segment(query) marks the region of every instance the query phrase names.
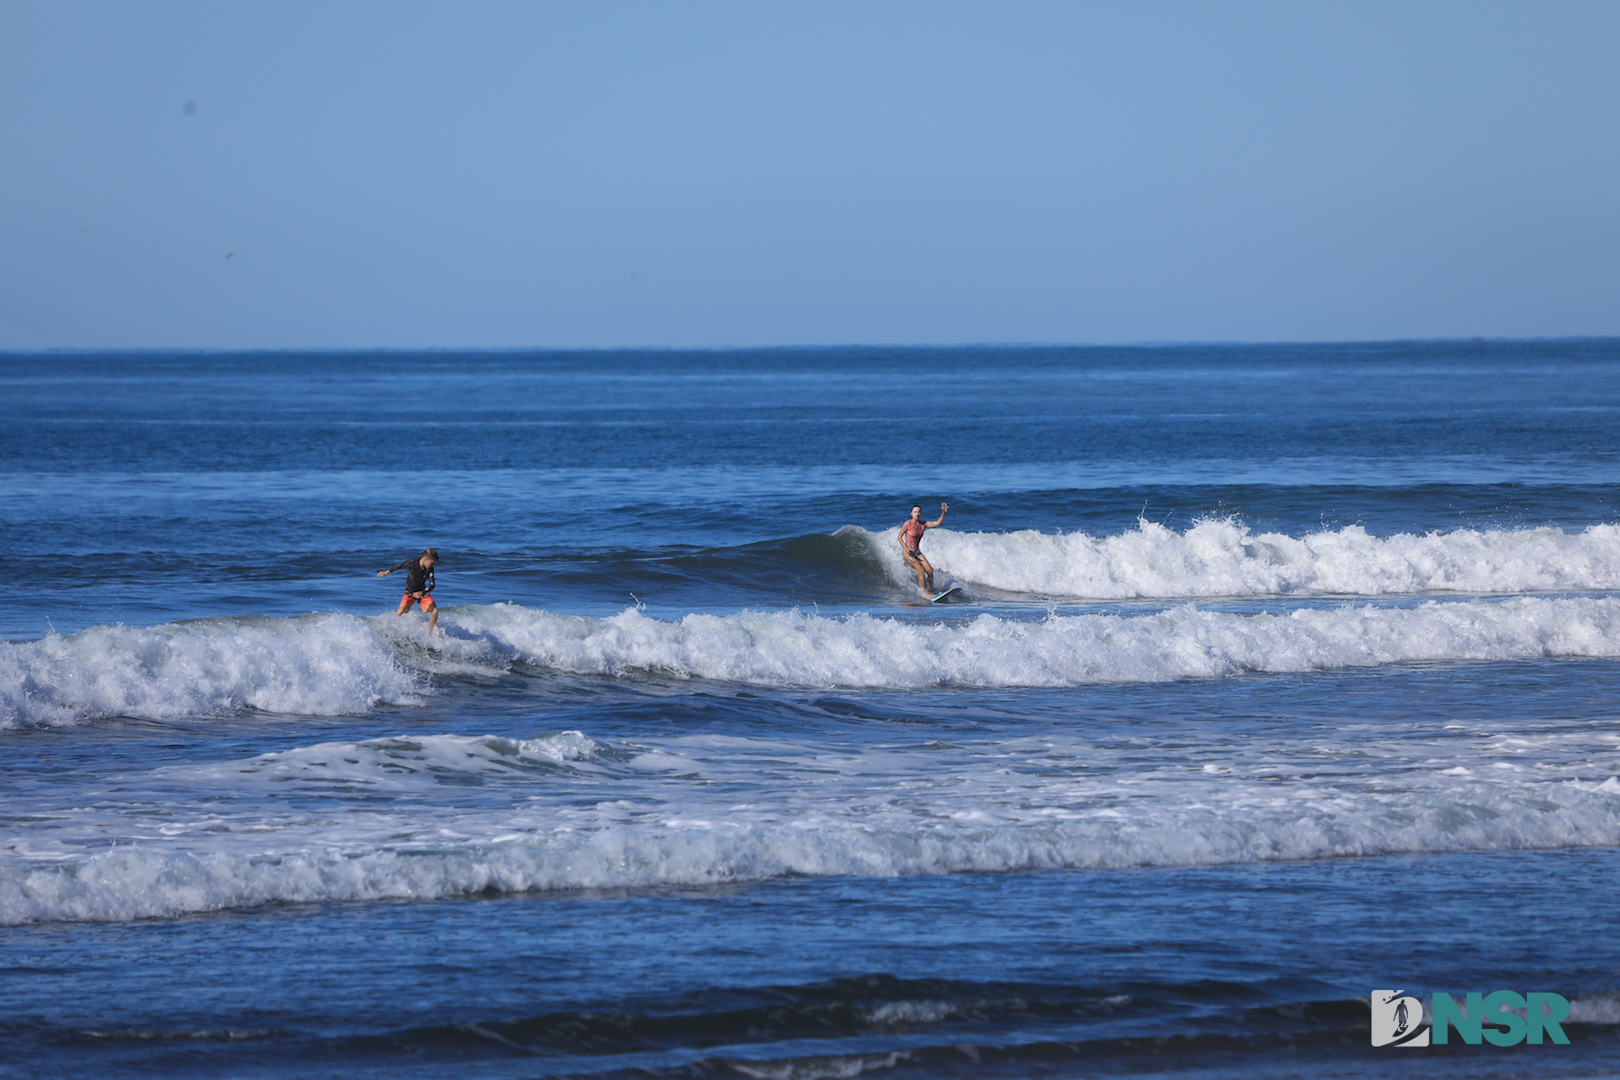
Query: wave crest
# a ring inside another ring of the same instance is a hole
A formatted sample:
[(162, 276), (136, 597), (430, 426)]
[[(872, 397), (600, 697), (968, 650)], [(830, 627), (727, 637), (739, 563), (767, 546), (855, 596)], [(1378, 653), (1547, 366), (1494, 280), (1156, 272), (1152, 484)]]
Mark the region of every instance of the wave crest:
[[(964, 533), (941, 528), (928, 532), (927, 549), (934, 565), (960, 581), (1010, 594), (1106, 600), (1278, 596), (1380, 596), (1437, 592), (1500, 594), (1620, 589), (1620, 525), (1600, 524), (1572, 534), (1552, 527), (1522, 530), (1473, 530), (1374, 537), (1359, 525), (1297, 537), (1274, 533), (1255, 533), (1236, 520), (1205, 520), (1180, 533), (1153, 522), (1140, 521), (1136, 530), (1107, 538), (1078, 533)], [(904, 566), (891, 534), (846, 527), (868, 542), (896, 585), (914, 585), (916, 575)]]
[(218, 715), (247, 708), (303, 715), (337, 715), (363, 712), (380, 703), (402, 703), (414, 700), (422, 689), (420, 677), (365, 619), (347, 615), (311, 615), (291, 618), (251, 617), (201, 620), (146, 628), (100, 627), (69, 636), (53, 635), (32, 643), (0, 643), (0, 728), (29, 724), (61, 724), (89, 718), (123, 716), (163, 719)]
[(927, 623), (860, 615), (834, 619), (798, 612), (689, 615), (678, 621), (660, 621), (633, 610), (605, 619), (559, 616), (507, 604), (474, 610), (452, 622), (468, 634), (446, 649), (489, 650), (550, 670), (603, 676), (635, 673), (772, 686), (884, 689), (909, 689), (939, 686), (1040, 687), (1218, 677), (1244, 672), (1288, 673), (1418, 662), (1620, 656), (1620, 598), (1518, 598), (1504, 601), (1430, 601), (1413, 608), (1299, 609), (1286, 614), (1240, 614), (1202, 610), (1190, 604), (1149, 615), (1084, 614), (1025, 621), (982, 615), (965, 623)]
[(1149, 615), (1081, 614), (1022, 620), (983, 614), (964, 622), (933, 622), (858, 614), (836, 618), (794, 611), (699, 615), (664, 621), (632, 609), (607, 618), (560, 615), (512, 604), (450, 608), (441, 619), (443, 634), (429, 639), (423, 626), (390, 617), (321, 616), (205, 620), (143, 629), (111, 627), (29, 643), (0, 645), (0, 728), (121, 716), (163, 719), (220, 715), (244, 709), (308, 715), (338, 715), (418, 700), (432, 676), (502, 672), (520, 664), (566, 674), (696, 679), (770, 687), (909, 689), (936, 687), (1054, 687), (1220, 677), (1246, 672), (1293, 673), (1422, 662), (1620, 657), (1620, 598), (1519, 598), (1504, 600), (1430, 601), (1411, 607), (1303, 608), (1280, 614), (1209, 611), (1188, 603)]

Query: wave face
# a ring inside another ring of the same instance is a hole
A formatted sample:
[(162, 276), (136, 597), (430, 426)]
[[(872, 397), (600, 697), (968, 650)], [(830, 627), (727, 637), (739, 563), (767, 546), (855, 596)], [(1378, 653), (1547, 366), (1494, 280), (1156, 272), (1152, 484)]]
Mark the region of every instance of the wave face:
[[(928, 532), (925, 549), (936, 567), (962, 582), (1012, 594), (1109, 600), (1210, 597), (1331, 596), (1379, 596), (1438, 592), (1502, 594), (1620, 589), (1620, 526), (1600, 523), (1575, 533), (1550, 528), (1372, 536), (1359, 525), (1297, 537), (1255, 532), (1233, 520), (1205, 520), (1180, 533), (1145, 520), (1134, 531), (1104, 538), (1080, 533), (960, 533), (942, 527)], [(893, 534), (847, 527), (870, 544), (895, 584), (915, 586), (915, 574), (903, 566)]]
[(1079, 614), (1025, 621), (984, 614), (964, 622), (923, 622), (858, 614), (839, 618), (792, 612), (700, 615), (667, 622), (631, 609), (606, 619), (560, 615), (511, 604), (449, 609), (441, 619), (442, 636), (429, 639), (422, 624), (380, 617), (323, 616), (209, 620), (144, 629), (117, 627), (0, 648), (0, 725), (15, 727), (119, 716), (168, 718), (220, 715), (245, 709), (336, 716), (417, 698), (431, 675), (504, 672), (519, 664), (564, 674), (697, 679), (765, 687), (908, 689), (949, 686), (1046, 688), (1228, 676), (1246, 672), (1293, 673), (1425, 662), (1620, 657), (1620, 598), (1524, 598), (1425, 602), (1413, 607), (1301, 608), (1282, 614), (1206, 611), (1189, 604), (1145, 615)]
[(151, 809), (69, 808), (45, 817), (0, 864), (0, 923), (123, 920), (282, 902), (414, 898), (581, 888), (708, 885), (798, 875), (871, 877), (1070, 868), (1209, 865), (1388, 854), (1612, 846), (1620, 836), (1620, 780), (1597, 778), (1620, 764), (1611, 746), (1594, 760), (1585, 731), (1510, 736), (1511, 728), (1417, 732), (1405, 727), (1367, 737), (1351, 752), (1324, 755), (1317, 731), (1256, 732), (1250, 739), (1145, 762), (1137, 742), (1075, 734), (882, 748), (827, 740), (690, 735), (628, 744), (567, 731), (526, 738), (438, 735), (327, 743), (223, 763), (166, 767), (126, 781), (164, 794), (161, 828)]

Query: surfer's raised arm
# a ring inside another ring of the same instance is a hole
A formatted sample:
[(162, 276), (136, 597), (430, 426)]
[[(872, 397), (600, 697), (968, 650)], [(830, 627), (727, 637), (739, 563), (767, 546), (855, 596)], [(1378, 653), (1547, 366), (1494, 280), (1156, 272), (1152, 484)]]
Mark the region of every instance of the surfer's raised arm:
[(948, 507), (946, 503), (941, 502), (941, 513), (937, 519), (933, 521), (924, 523), (926, 527), (930, 528), (937, 527), (943, 522)]

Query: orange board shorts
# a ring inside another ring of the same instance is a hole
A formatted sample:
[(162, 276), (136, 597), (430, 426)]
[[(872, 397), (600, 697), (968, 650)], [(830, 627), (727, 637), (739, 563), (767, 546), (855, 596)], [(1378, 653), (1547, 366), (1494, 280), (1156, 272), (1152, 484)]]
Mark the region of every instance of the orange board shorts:
[(425, 612), (436, 605), (434, 600), (431, 594), (426, 594), (419, 600), (410, 593), (406, 593), (402, 598), (402, 602), (407, 611), (414, 604), (420, 604), (421, 610)]

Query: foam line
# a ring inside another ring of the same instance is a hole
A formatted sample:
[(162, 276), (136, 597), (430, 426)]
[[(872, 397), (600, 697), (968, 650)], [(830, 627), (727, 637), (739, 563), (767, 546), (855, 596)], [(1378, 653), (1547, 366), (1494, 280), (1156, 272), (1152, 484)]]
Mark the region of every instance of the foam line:
[(416, 840), (405, 847), (365, 850), (323, 845), (290, 851), (175, 851), (122, 846), (64, 866), (0, 862), (0, 926), (51, 921), (119, 921), (284, 902), (439, 898), (462, 895), (584, 888), (694, 885), (761, 880), (788, 875), (882, 876), (1072, 868), (1205, 865), (1403, 853), (1611, 846), (1620, 832), (1620, 787), (1609, 785), (1542, 784), (1534, 797), (1464, 783), (1447, 798), (1291, 801), (1274, 797), (1216, 806), (1182, 802), (1140, 817), (1105, 808), (1043, 823), (998, 823), (989, 815), (963, 813), (956, 819), (874, 824), (826, 814), (802, 821), (695, 820), (536, 831), (495, 842), (442, 839), (436, 846)]

